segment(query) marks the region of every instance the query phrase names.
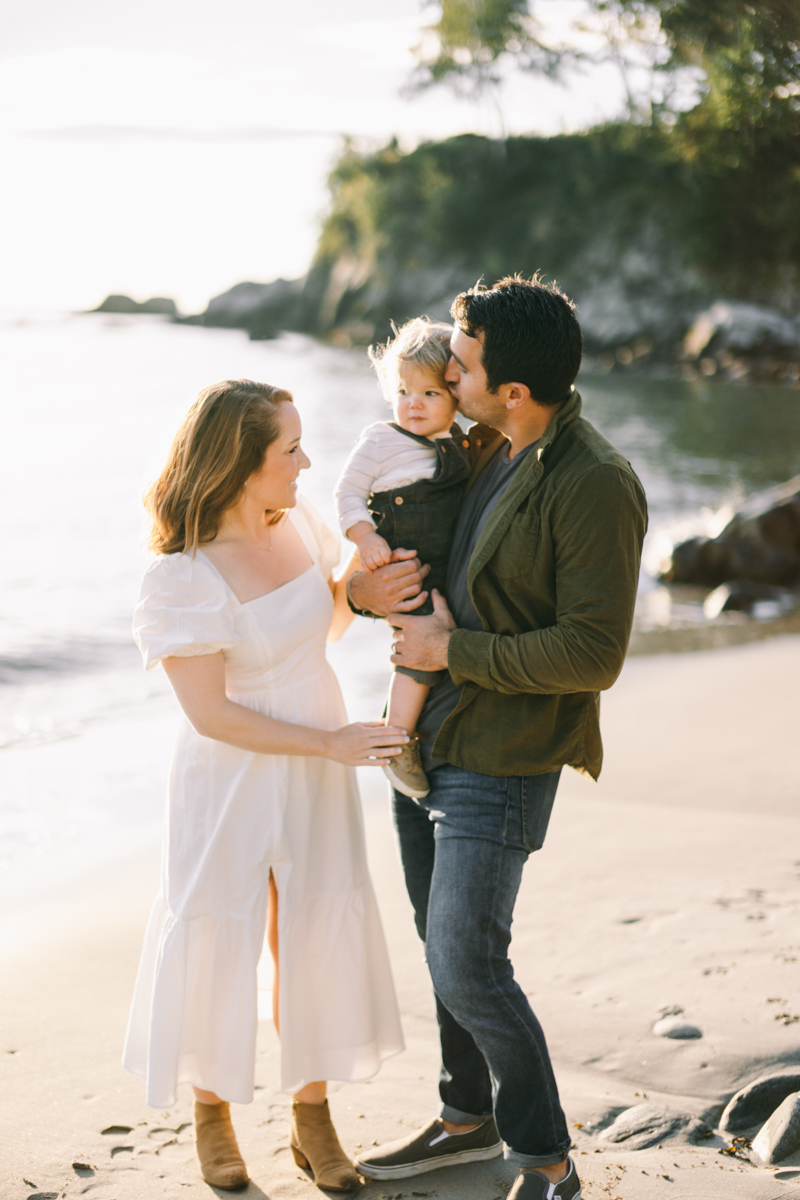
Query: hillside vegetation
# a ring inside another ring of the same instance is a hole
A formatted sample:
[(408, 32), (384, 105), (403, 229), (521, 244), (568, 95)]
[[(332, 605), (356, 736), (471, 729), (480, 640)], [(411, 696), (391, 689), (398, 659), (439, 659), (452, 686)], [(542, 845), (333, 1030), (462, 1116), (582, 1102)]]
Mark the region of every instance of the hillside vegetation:
[[(330, 205), (307, 278), (216, 299), (205, 316), (206, 323), (241, 324), (255, 337), (271, 336), (281, 328), (295, 328), (353, 343), (385, 337), (391, 324), (423, 311), (444, 317), (453, 295), (482, 277), (488, 284), (508, 273), (541, 271), (575, 297), (589, 351), (626, 347), (625, 354), (674, 360), (685, 352), (687, 332), (698, 315), (719, 301), (739, 303), (739, 315), (716, 305), (714, 321), (757, 329), (753, 345), (797, 359), (800, 345), (800, 120), (800, 9), (794, 0), (766, 0), (756, 8), (733, 0), (592, 0), (599, 13), (613, 10), (628, 30), (657, 30), (662, 75), (695, 69), (703, 80), (699, 101), (689, 112), (672, 111), (666, 101), (631, 107), (628, 119), (576, 134), (552, 137), (520, 136), (497, 140), (467, 134), (404, 152), (394, 139), (375, 151), (346, 144), (330, 176)], [(493, 69), (505, 57), (527, 69), (557, 69), (557, 56), (535, 40), (535, 7), (520, 0), (444, 0), (436, 33), (439, 57), (421, 63), (422, 83), (491, 86)], [(702, 348), (709, 340), (702, 331), (692, 341)], [(739, 329), (730, 345), (751, 335)]]

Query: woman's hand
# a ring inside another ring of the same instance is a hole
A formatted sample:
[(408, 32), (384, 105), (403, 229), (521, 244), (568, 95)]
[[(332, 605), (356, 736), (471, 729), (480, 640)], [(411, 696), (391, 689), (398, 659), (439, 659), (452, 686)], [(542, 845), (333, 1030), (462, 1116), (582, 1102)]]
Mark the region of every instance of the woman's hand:
[(350, 766), (386, 766), (398, 754), (409, 740), (406, 731), (395, 727), (386, 727), (383, 721), (375, 722), (355, 723), (341, 728), (329, 734), (329, 743), (326, 747), (323, 756)]
[(186, 716), (199, 734), (256, 753), (329, 758), (347, 765), (387, 765), (409, 740), (406, 731), (395, 727), (386, 727), (383, 721), (355, 724), (333, 731), (278, 720), (239, 704), (227, 697), (223, 654), (218, 653), (186, 657), (168, 657), (163, 660), (164, 667)]

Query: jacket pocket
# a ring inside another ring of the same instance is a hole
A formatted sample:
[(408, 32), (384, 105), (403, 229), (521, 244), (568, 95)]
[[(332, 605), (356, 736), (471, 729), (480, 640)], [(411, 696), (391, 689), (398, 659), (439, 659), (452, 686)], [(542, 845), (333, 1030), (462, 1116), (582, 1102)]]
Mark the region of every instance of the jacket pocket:
[(499, 579), (510, 579), (521, 576), (530, 576), (536, 559), (542, 548), (542, 526), (539, 514), (517, 513), (513, 518), (498, 547), (488, 564), (493, 575)]

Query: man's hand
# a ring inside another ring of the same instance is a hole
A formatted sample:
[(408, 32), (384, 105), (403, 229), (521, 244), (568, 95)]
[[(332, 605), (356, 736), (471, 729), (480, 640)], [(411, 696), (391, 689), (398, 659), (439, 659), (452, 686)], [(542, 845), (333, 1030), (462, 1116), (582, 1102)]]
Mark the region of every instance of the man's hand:
[(436, 589), (431, 593), (435, 612), (427, 616), (405, 616), (400, 610), (389, 613), (387, 620), (395, 628), (394, 651), (391, 657), (392, 663), (418, 670), (435, 671), (446, 669), (448, 664), (448, 647), (451, 634), (457, 626), (445, 600)]
[(428, 565), (421, 565), (414, 550), (398, 549), (392, 552), (392, 563), (378, 568), (371, 573), (358, 572), (351, 576), (349, 583), (349, 595), (355, 606), (381, 618), (392, 612), (400, 614), (412, 611), (424, 602), (428, 593), (420, 590), (422, 581), (430, 569)]

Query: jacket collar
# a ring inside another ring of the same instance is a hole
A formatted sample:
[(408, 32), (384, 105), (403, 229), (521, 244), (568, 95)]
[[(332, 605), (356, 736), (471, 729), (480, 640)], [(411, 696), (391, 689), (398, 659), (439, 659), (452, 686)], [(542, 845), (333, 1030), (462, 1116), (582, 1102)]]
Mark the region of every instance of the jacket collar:
[(572, 385), (569, 396), (547, 428), (537, 445), (535, 453), (537, 461), (541, 461), (543, 455), (556, 439), (564, 428), (573, 423), (580, 415), (582, 404), (580, 394)]
[(573, 385), (568, 398), (551, 422), (496, 505), (479, 538), (468, 567), (468, 584), (470, 588), (476, 576), (493, 555), (511, 521), (513, 515), (526, 495), (531, 492), (541, 478), (544, 471), (544, 458), (561, 433), (579, 418), (582, 406), (580, 395)]

